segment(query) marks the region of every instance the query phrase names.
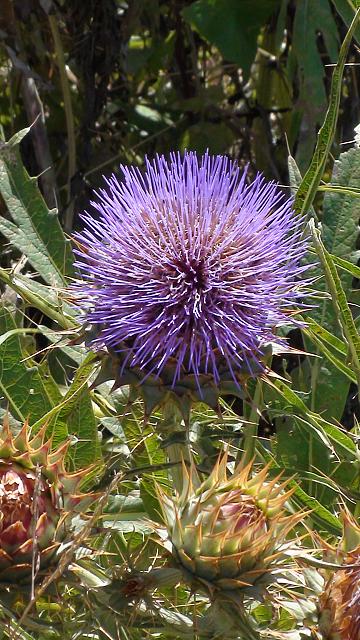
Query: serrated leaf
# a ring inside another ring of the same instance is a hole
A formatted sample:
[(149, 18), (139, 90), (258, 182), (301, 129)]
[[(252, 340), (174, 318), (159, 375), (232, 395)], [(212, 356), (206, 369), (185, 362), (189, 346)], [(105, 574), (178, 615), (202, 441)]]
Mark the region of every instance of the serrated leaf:
[(27, 331), (16, 326), (14, 315), (10, 310), (3, 307), (0, 311), (0, 334), (4, 338), (0, 343), (0, 396), (2, 396), (3, 409), (8, 410), (21, 424), (28, 418), (30, 426), (36, 431), (43, 424), (48, 422), (50, 431), (53, 435), (54, 444), (60, 444), (70, 435), (76, 436), (76, 444), (70, 448), (71, 457), (76, 468), (85, 466), (98, 459), (100, 454), (97, 433), (97, 426), (87, 382), (93, 367), (93, 354), (88, 355), (83, 367), (77, 370), (72, 384), (64, 397), (50, 374), (46, 362), (38, 364), (27, 357), (22, 348), (21, 333)]
[(307, 131), (305, 136), (300, 134), (297, 149), (296, 158), (301, 169), (306, 168), (314, 147), (317, 126), (322, 123), (326, 102), (326, 95), (324, 82), (325, 76), (325, 70), (321, 54), (318, 48), (318, 35), (320, 31), (323, 35), (324, 43), (331, 61), (336, 61), (338, 50), (338, 33), (337, 26), (331, 11), (328, 0), (316, 0), (316, 2), (308, 2), (308, 0), (298, 0), (295, 4), (296, 11), (293, 28), (292, 41), (292, 52), (296, 57), (299, 80), (299, 97), (296, 106), (301, 115), (303, 131)]
[[(342, 286), (348, 296), (351, 290), (352, 279), (358, 268), (350, 263), (349, 259), (356, 260), (357, 255), (355, 251), (358, 234), (358, 221), (360, 214), (360, 200), (346, 193), (337, 191), (325, 193), (322, 222), (323, 242), (328, 252), (336, 256), (336, 261), (344, 267), (340, 275)], [(342, 416), (349, 391), (350, 383), (356, 381), (356, 376), (354, 372), (350, 371), (346, 359), (346, 351), (340, 359), (311, 333), (311, 329), (303, 332), (312, 339), (312, 345), (306, 344), (306, 349), (311, 350), (316, 345), (315, 353), (324, 355), (326, 359), (315, 359), (312, 364), (311, 381), (311, 406), (315, 411), (333, 419), (340, 420)], [(350, 187), (358, 184), (360, 176), (360, 149), (356, 148), (340, 155), (334, 166), (332, 178), (332, 183)], [(312, 309), (311, 316), (316, 323), (335, 337), (341, 337), (339, 326), (334, 308), (330, 300), (326, 299)], [(313, 270), (314, 275), (318, 275), (317, 289), (323, 291), (327, 289), (321, 266)]]
[(340, 278), (330, 254), (324, 246), (321, 240), (319, 232), (312, 223), (311, 229), (315, 247), (324, 270), (325, 276), (329, 291), (332, 297), (332, 301), (335, 313), (342, 330), (345, 339), (346, 339), (349, 350), (349, 354), (358, 382), (358, 388), (360, 384), (360, 338), (350, 309), (347, 300)]
[(334, 535), (338, 536), (342, 534), (342, 526), (338, 518), (334, 515), (316, 499), (309, 495), (300, 487), (294, 482), (289, 485), (292, 486), (296, 486), (295, 491), (291, 499), (299, 509), (305, 509), (311, 511), (310, 517), (316, 525), (317, 529), (323, 529)]
[(45, 315), (59, 324), (59, 326), (65, 329), (75, 328), (79, 325), (76, 319), (76, 309), (71, 305), (66, 303), (60, 295), (59, 290), (55, 287), (50, 287), (38, 282), (27, 276), (20, 274), (15, 274), (11, 271), (0, 268), (0, 280), (5, 284), (12, 289), (27, 303), (31, 306), (39, 310)]
[(76, 445), (69, 451), (75, 467), (85, 466), (100, 457), (96, 420), (93, 411), (89, 389), (89, 383), (97, 363), (97, 357), (90, 352), (75, 373), (74, 378), (64, 397), (54, 406), (40, 417), (38, 421), (33, 425), (35, 429), (39, 428), (45, 423), (49, 421), (53, 428), (53, 440), (55, 444), (64, 440), (70, 435), (76, 436)]
[(49, 210), (42, 196), (37, 184), (37, 179), (28, 175), (21, 158), (19, 147), (20, 140), (28, 133), (29, 129), (25, 129), (14, 136), (9, 142), (0, 144), (0, 192), (13, 220), (0, 219), (0, 230), (3, 235), (26, 256), (33, 267), (47, 283), (63, 287), (66, 282), (66, 276), (73, 274), (72, 265), (72, 254), (69, 241), (66, 240), (58, 220), (56, 210)]
[(307, 316), (306, 319), (306, 327), (305, 333), (308, 331), (312, 333), (317, 337), (327, 344), (341, 355), (346, 357), (347, 351), (346, 343), (338, 337), (334, 335), (324, 327), (317, 323), (314, 319)]
[(340, 267), (340, 269), (346, 272), (352, 276), (352, 277), (360, 279), (360, 267), (354, 264), (349, 261), (334, 255), (335, 254), (331, 254), (331, 257), (336, 266)]
[[(309, 167), (298, 189), (295, 200), (295, 208), (298, 214), (304, 215), (312, 204), (323, 174), (326, 163), (334, 137), (336, 128), (342, 89), (342, 78), (347, 55), (351, 41), (359, 20), (360, 10), (358, 10), (354, 18), (343, 42), (340, 51), (338, 61), (334, 69), (332, 78), (329, 105), (324, 122), (319, 132), (315, 151)], [(304, 39), (300, 45), (303, 48)]]
[[(358, 222), (360, 215), (360, 201), (352, 196), (345, 193), (327, 192), (324, 198), (322, 225), (324, 245), (330, 253), (351, 261), (351, 257), (355, 251), (358, 232)], [(341, 155), (334, 165), (331, 183), (350, 188), (359, 184), (360, 176), (360, 148), (354, 148)], [(351, 277), (344, 274), (341, 278), (344, 289), (349, 289), (351, 284)]]
[[(328, 385), (325, 387), (328, 393), (331, 391), (334, 385), (339, 384), (339, 373), (348, 379), (349, 382), (357, 383), (357, 379), (352, 369), (349, 367), (326, 346), (322, 340), (318, 338), (314, 332), (305, 328), (303, 332), (312, 342), (316, 346), (318, 347), (318, 352), (323, 354), (327, 358), (328, 362), (332, 364), (335, 371), (330, 381), (327, 379)], [(346, 400), (349, 387), (349, 384), (345, 384), (345, 391), (340, 398), (341, 404), (340, 410), (336, 408), (336, 412), (332, 411), (331, 410), (330, 415), (332, 418), (337, 417), (338, 412), (342, 414), (344, 404)], [(316, 392), (321, 395), (323, 385), (320, 383), (325, 381), (321, 379), (321, 373), (327, 365), (320, 365), (320, 379), (315, 389), (313, 384), (312, 389), (313, 397)], [(319, 399), (314, 403), (314, 399), (313, 398), (313, 405), (318, 411), (322, 410)], [(325, 400), (326, 407), (329, 413), (329, 404), (328, 400)]]
[[(0, 392), (6, 407), (18, 421), (24, 422), (28, 418), (31, 426), (46, 412), (50, 411), (53, 405), (54, 395), (58, 400), (62, 397), (56, 385), (51, 379), (49, 374), (42, 371), (41, 366), (31, 361), (24, 361), (25, 354), (23, 352), (20, 336), (16, 334), (10, 334), (7, 340), (0, 345)], [(0, 308), (0, 334), (5, 334), (17, 328), (13, 315), (7, 308)], [(45, 382), (46, 375), (51, 385), (51, 394), (48, 386)]]

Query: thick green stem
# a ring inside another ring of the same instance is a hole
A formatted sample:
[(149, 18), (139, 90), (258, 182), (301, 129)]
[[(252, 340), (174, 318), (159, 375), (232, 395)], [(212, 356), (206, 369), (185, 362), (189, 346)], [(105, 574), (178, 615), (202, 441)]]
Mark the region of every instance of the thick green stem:
[(174, 463), (171, 472), (174, 487), (179, 494), (181, 493), (183, 486), (183, 477), (181, 465), (183, 459), (186, 461), (188, 451), (187, 450), (188, 448), (186, 444), (176, 443), (178, 444), (171, 444), (167, 445), (166, 450), (167, 456), (170, 462)]
[(223, 614), (233, 621), (234, 627), (242, 640), (261, 640), (261, 636), (258, 630), (254, 627), (254, 623), (253, 621), (246, 612), (242, 604), (229, 596), (227, 598), (218, 602), (219, 609), (219, 613), (223, 612)]
[(262, 400), (262, 380), (257, 379), (254, 395), (251, 401), (249, 415), (246, 415), (247, 424), (244, 425), (244, 435), (241, 444), (241, 448), (237, 457), (237, 461), (241, 467), (245, 467), (254, 457), (255, 453), (256, 441), (258, 430), (258, 425), (260, 412), (260, 408)]
[(173, 465), (171, 473), (174, 487), (180, 495), (183, 485), (182, 461), (190, 465), (192, 459), (191, 450), (188, 438), (188, 430), (183, 424), (183, 420), (180, 411), (171, 400), (164, 405), (163, 412), (162, 432), (164, 437), (164, 447), (168, 459)]

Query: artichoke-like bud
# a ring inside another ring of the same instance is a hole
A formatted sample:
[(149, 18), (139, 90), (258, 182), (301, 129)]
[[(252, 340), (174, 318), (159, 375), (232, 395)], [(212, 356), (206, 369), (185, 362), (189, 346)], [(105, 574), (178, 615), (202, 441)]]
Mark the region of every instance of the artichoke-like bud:
[(218, 461), (209, 477), (201, 484), (194, 468), (187, 470), (184, 464), (184, 489), (180, 497), (171, 499), (160, 490), (160, 502), (167, 527), (169, 545), (174, 556), (191, 579), (205, 583), (209, 589), (230, 590), (248, 588), (256, 584), (259, 588), (271, 582), (274, 570), (280, 568), (284, 561), (285, 538), (294, 525), (302, 519), (304, 514), (286, 515), (284, 511), (285, 504), (292, 494), (294, 489), (288, 489), (287, 482), (280, 483), (280, 476), (272, 480), (268, 479), (268, 467), (250, 478), (252, 463), (241, 469), (237, 469), (231, 477), (227, 478), (227, 456), (223, 455)]
[(319, 629), (324, 640), (360, 640), (360, 527), (349, 512), (345, 511), (342, 514), (344, 529), (343, 537), (337, 549), (331, 549), (333, 557), (346, 568), (335, 571), (326, 583), (325, 588), (320, 598), (320, 604)]
[(88, 468), (69, 474), (64, 467), (64, 459), (69, 443), (65, 443), (51, 452), (51, 440), (45, 440), (45, 427), (29, 440), (28, 435), (29, 428), (26, 422), (16, 437), (11, 432), (6, 418), (0, 436), (0, 583), (18, 582), (27, 582), (31, 576), (52, 563), (56, 562), (56, 552), (71, 527), (72, 513), (84, 511), (96, 498), (96, 494), (80, 494), (80, 485), (92, 468)]

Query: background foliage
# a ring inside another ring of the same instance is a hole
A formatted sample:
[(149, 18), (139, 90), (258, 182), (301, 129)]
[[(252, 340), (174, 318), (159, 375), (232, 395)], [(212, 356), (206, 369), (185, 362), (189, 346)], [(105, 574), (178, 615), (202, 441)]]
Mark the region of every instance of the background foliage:
[[(104, 175), (116, 171), (119, 163), (142, 164), (144, 156), (184, 148), (226, 154), (297, 193), (294, 205), (311, 219), (319, 298), (306, 315), (307, 328), (290, 332), (290, 343), (304, 352), (273, 360), (273, 370), (282, 376), (269, 384), (250, 382), (246, 398), (223, 401), (221, 418), (202, 404), (193, 408), (189, 436), (194, 456), (202, 472), (207, 474), (225, 443), (234, 459), (245, 447), (275, 474), (296, 475), (293, 509), (311, 508), (311, 525), (332, 541), (341, 534), (340, 500), (358, 517), (360, 500), (358, 405), (357, 392), (360, 374), (358, 238), (360, 157), (359, 142), (354, 145), (354, 130), (360, 121), (358, 72), (360, 25), (344, 40), (356, 8), (356, 1), (330, 0), (197, 0), (193, 2), (149, 0), (67, 0), (2, 0), (0, 11), (0, 120), (4, 140), (0, 152), (0, 171), (2, 252), (1, 256), (0, 375), (1, 413), (9, 412), (14, 430), (27, 418), (35, 431), (46, 422), (56, 444), (71, 436), (69, 463), (74, 469), (95, 461), (94, 482), (109, 490), (107, 503), (92, 530), (93, 561), (88, 560), (81, 536), (76, 543), (77, 564), (70, 553), (66, 566), (71, 574), (64, 586), (38, 592), (36, 607), (27, 610), (25, 594), (14, 602), (9, 592), (2, 600), (3, 637), (40, 638), (118, 638), (171, 637), (228, 638), (235, 633), (230, 619), (222, 618), (220, 628), (217, 613), (201, 595), (197, 599), (170, 574), (152, 573), (150, 569), (169, 572), (157, 541), (149, 536), (149, 518), (159, 521), (159, 504), (153, 481), (171, 485), (164, 444), (174, 428), (158, 410), (144, 423), (142, 402), (130, 397), (127, 387), (112, 392), (110, 383), (97, 380), (98, 363), (94, 355), (74, 340), (77, 324), (75, 308), (62, 292), (74, 273), (69, 235), (80, 223), (78, 216)], [(301, 613), (265, 607), (257, 611), (258, 623), (291, 632), (300, 640)]]
[[(39, 118), (24, 146), (26, 160), (32, 176), (48, 169), (41, 179), (49, 205), (58, 204), (61, 218), (71, 228), (72, 217), (87, 203), (91, 188), (99, 184), (101, 175), (117, 168), (120, 162), (142, 163), (144, 155), (192, 147), (200, 152), (207, 148), (213, 153), (229, 153), (243, 164), (249, 163), (268, 176), (288, 185), (287, 164), (288, 146), (301, 171), (306, 170), (313, 151), (317, 130), (324, 118), (332, 67), (353, 14), (349, 1), (263, 0), (253, 3), (246, 0), (199, 0), (195, 2), (144, 0), (126, 3), (119, 0), (51, 2), (46, 0), (3, 0), (1, 10), (1, 121), (7, 138), (33, 121), (43, 105), (44, 119)], [(358, 90), (358, 67), (350, 65), (345, 70), (342, 94), (343, 99), (333, 153), (339, 155), (339, 144), (353, 139), (353, 129), (359, 121)], [(356, 61), (357, 28), (348, 59), (349, 63)]]

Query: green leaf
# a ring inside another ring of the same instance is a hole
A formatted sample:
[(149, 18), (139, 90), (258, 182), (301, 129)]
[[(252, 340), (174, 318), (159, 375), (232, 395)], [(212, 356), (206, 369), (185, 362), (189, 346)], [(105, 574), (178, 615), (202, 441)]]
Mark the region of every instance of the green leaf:
[[(358, 234), (358, 222), (360, 215), (360, 200), (345, 193), (336, 192), (326, 192), (324, 200), (322, 223), (323, 242), (327, 251), (341, 259), (356, 260), (356, 245)], [(338, 360), (318, 341), (318, 353), (322, 352), (328, 360), (315, 361), (313, 365), (311, 385), (312, 391), (312, 408), (320, 413), (325, 413), (326, 416), (340, 420), (342, 416), (349, 391), (350, 381), (356, 382), (356, 376), (354, 372), (349, 376), (349, 369), (345, 361), (346, 354)], [(360, 183), (360, 149), (354, 148), (340, 155), (334, 166), (331, 182), (350, 188)], [(340, 336), (340, 330), (334, 307), (330, 300), (325, 299), (318, 307), (313, 309), (312, 316), (320, 325), (334, 334)], [(344, 292), (349, 296), (351, 291), (353, 274), (344, 270), (339, 275)], [(317, 289), (326, 290), (326, 283), (323, 278), (317, 282)]]
[[(306, 317), (307, 328), (303, 329), (306, 349), (312, 353), (314, 344), (317, 348), (315, 352), (316, 356), (321, 353), (327, 358), (310, 358), (311, 365), (310, 372), (305, 383), (305, 388), (309, 388), (308, 402), (314, 411), (323, 413), (326, 417), (340, 420), (343, 412), (349, 389), (349, 380), (353, 381), (353, 373), (349, 369), (344, 361), (347, 353), (347, 348), (344, 342), (334, 335), (339, 329), (332, 305), (325, 299), (312, 309), (312, 317)], [(291, 188), (294, 194), (302, 179), (301, 174), (294, 159), (289, 155), (288, 164)], [(326, 290), (326, 286), (323, 277), (322, 269), (318, 266), (312, 266), (312, 273), (314, 277), (318, 276), (317, 289)], [(336, 229), (333, 235), (327, 233), (327, 239), (331, 244), (331, 248), (337, 250), (337, 237)], [(308, 218), (318, 220), (312, 205), (308, 212)], [(327, 347), (324, 342), (340, 352), (341, 358), (334, 354)], [(296, 378), (297, 368), (292, 371), (292, 379)], [(335, 218), (339, 218), (341, 214), (338, 209), (335, 213)], [(311, 262), (311, 254), (305, 259)]]
[(55, 287), (50, 287), (36, 281), (28, 276), (20, 274), (15, 274), (11, 271), (0, 268), (0, 280), (12, 289), (26, 302), (31, 306), (39, 310), (45, 315), (58, 323), (61, 328), (68, 329), (75, 328), (79, 325), (76, 319), (76, 308), (66, 303), (60, 296), (59, 290)]
[(72, 274), (72, 254), (69, 241), (66, 240), (58, 220), (56, 210), (49, 210), (37, 185), (37, 178), (29, 176), (23, 164), (20, 153), (19, 144), (22, 138), (28, 133), (29, 129), (25, 129), (17, 134), (7, 143), (0, 143), (0, 191), (13, 221), (2, 218), (0, 222), (0, 232), (27, 257), (33, 267), (45, 281), (52, 285), (63, 286), (66, 282), (66, 276)]
[(242, 69), (245, 76), (249, 74), (251, 65), (254, 60), (257, 48), (257, 39), (261, 28), (272, 14), (281, 6), (279, 0), (263, 0), (255, 3), (251, 0), (198, 0), (182, 10), (183, 17), (207, 40), (218, 48), (226, 59), (237, 63)]
[(296, 9), (293, 27), (292, 46), (292, 52), (296, 58), (299, 81), (299, 94), (298, 103), (294, 106), (299, 110), (302, 120), (301, 126), (307, 135), (299, 135), (296, 157), (298, 163), (301, 168), (307, 167), (315, 143), (317, 126), (321, 124), (324, 116), (326, 101), (326, 95), (324, 82), (325, 76), (325, 70), (321, 54), (318, 48), (318, 34), (321, 32), (331, 61), (336, 61), (338, 53), (338, 33), (337, 26), (331, 11), (328, 0), (316, 0), (316, 2), (308, 2), (308, 0), (298, 0), (295, 5)]
[[(305, 175), (299, 187), (295, 200), (295, 209), (299, 214), (304, 215), (312, 204), (322, 177), (335, 133), (342, 89), (342, 78), (347, 55), (354, 32), (358, 24), (360, 10), (358, 10), (352, 22), (348, 32), (342, 44), (339, 55), (338, 61), (334, 69), (332, 78), (329, 105), (324, 122), (318, 134), (317, 144), (315, 150), (310, 166)], [(304, 52), (303, 42), (307, 40), (302, 40), (301, 47)]]
[[(1, 634), (0, 636), (1, 640), (10, 640), (16, 638), (19, 640), (38, 640), (39, 636), (38, 633), (40, 628), (41, 632), (42, 631), (40, 623), (34, 622), (33, 621), (32, 625), (37, 631), (36, 635), (32, 635), (18, 624), (13, 612), (6, 608), (0, 602), (0, 616), (2, 619), (0, 624), (0, 628)], [(50, 630), (51, 626), (48, 626), (48, 630)]]
[[(318, 187), (318, 191), (333, 193), (342, 195), (346, 195), (358, 198), (360, 197), (360, 189), (353, 186), (351, 188), (346, 186), (327, 183)], [(354, 149), (350, 150), (354, 152)], [(345, 156), (347, 154), (341, 154)]]
[[(328, 251), (332, 252), (332, 258), (343, 270), (340, 276), (342, 284), (346, 291), (350, 292), (353, 277), (360, 277), (360, 268), (339, 256), (345, 256), (356, 260), (358, 254), (355, 250), (358, 233), (357, 223), (360, 213), (360, 202), (349, 195), (346, 185), (352, 186), (358, 183), (360, 170), (360, 149), (355, 148), (340, 155), (339, 160), (335, 162), (332, 181), (343, 186), (325, 195), (322, 227), (324, 231), (324, 243)], [(318, 331), (328, 332), (328, 337), (332, 335), (332, 341), (340, 335), (338, 322), (333, 306), (329, 300), (325, 299), (312, 309), (312, 319), (306, 318), (310, 323), (314, 322), (317, 328), (314, 332), (314, 325), (308, 330), (304, 330), (304, 334), (312, 339), (317, 345), (316, 353), (325, 355), (326, 359), (313, 359), (311, 370), (311, 408), (329, 418), (340, 420), (342, 416), (348, 395), (350, 382), (355, 374), (350, 372), (346, 362), (346, 350), (340, 359), (330, 352), (322, 342), (317, 340), (316, 336), (323, 338)], [(289, 157), (289, 171), (294, 189), (299, 182), (301, 175), (293, 159)], [(312, 270), (313, 275), (320, 277), (316, 285), (318, 290), (326, 291), (322, 269), (318, 267)], [(312, 346), (305, 340), (307, 349), (311, 350)], [(309, 211), (314, 214), (312, 206)], [(315, 215), (310, 216), (316, 219)]]
[[(356, 11), (359, 8), (360, 4), (359, 0), (332, 0), (332, 3), (343, 20), (345, 24), (349, 27)], [(360, 45), (360, 27), (358, 26), (354, 33), (354, 37)]]
[(305, 320), (308, 327), (303, 331), (306, 333), (311, 333), (318, 338), (329, 345), (341, 355), (346, 356), (347, 352), (347, 348), (345, 342), (336, 336), (319, 324), (312, 318), (306, 316)]
[[(1, 364), (0, 377), (0, 392), (3, 402), (15, 419), (23, 423), (27, 418), (31, 427), (36, 431), (45, 422), (49, 421), (49, 432), (52, 432), (54, 444), (60, 444), (71, 435), (76, 437), (76, 443), (70, 448), (71, 457), (76, 468), (85, 466), (98, 459), (100, 454), (97, 431), (97, 426), (87, 382), (94, 368), (94, 355), (90, 352), (83, 364), (76, 372), (73, 381), (66, 394), (62, 396), (58, 387), (48, 369), (47, 363), (37, 364), (29, 358), (23, 347), (21, 335), (25, 335), (32, 329), (17, 327), (14, 314), (8, 308), (0, 308), (0, 360)], [(39, 328), (31, 331), (40, 331)]]
[(331, 257), (334, 263), (343, 270), (350, 274), (353, 277), (360, 279), (360, 267), (350, 262), (349, 261), (339, 257), (332, 254)]
[(49, 420), (53, 426), (53, 439), (55, 444), (66, 439), (68, 435), (76, 436), (76, 444), (71, 450), (71, 454), (75, 467), (84, 466), (97, 459), (100, 455), (96, 422), (92, 406), (88, 384), (97, 364), (97, 356), (90, 352), (75, 373), (74, 378), (64, 397), (34, 424), (34, 429), (39, 428)]
[[(144, 505), (149, 516), (155, 521), (159, 521), (161, 510), (159, 503), (156, 487), (156, 482), (167, 482), (167, 471), (161, 468), (166, 461), (164, 452), (159, 445), (159, 439), (153, 427), (150, 423), (144, 423), (143, 414), (143, 409), (141, 404), (136, 403), (124, 414), (120, 407), (117, 407), (117, 401), (115, 405), (123, 416), (121, 421), (129, 448), (132, 452), (133, 463), (134, 467), (140, 467), (143, 471), (140, 482), (140, 494)], [(156, 468), (157, 465), (161, 466), (159, 470), (154, 470), (152, 474), (143, 472), (148, 468), (150, 472), (153, 465)]]
[(71, 364), (76, 363), (78, 366), (82, 364), (87, 354), (86, 348), (84, 345), (74, 346), (69, 346), (69, 338), (67, 334), (64, 335), (61, 331), (54, 331), (50, 329), (45, 325), (38, 325), (39, 329), (43, 335), (47, 338), (53, 347), (54, 350), (59, 350), (65, 354), (69, 359), (73, 361)]
[[(356, 383), (357, 379), (356, 376), (350, 367), (349, 367), (330, 350), (326, 346), (322, 340), (318, 339), (314, 333), (308, 329), (304, 329), (303, 333), (318, 347), (318, 351), (322, 353), (327, 359), (327, 361), (333, 365), (334, 373), (331, 378), (326, 380), (327, 385), (326, 387), (328, 394), (333, 386), (339, 385), (343, 382), (339, 375), (340, 372), (350, 382)], [(334, 418), (339, 412), (341, 417), (344, 405), (347, 397), (347, 393), (349, 388), (349, 384), (345, 384), (345, 393), (341, 390), (340, 398), (336, 395), (333, 399), (340, 403), (340, 411), (336, 406), (335, 411), (330, 411), (331, 417)], [(325, 381), (320, 375), (320, 379), (317, 384), (316, 389), (312, 387), (313, 396), (317, 392), (321, 399), (322, 386)], [(320, 370), (323, 375), (329, 365), (325, 362), (320, 365)], [(323, 402), (329, 413), (329, 401), (324, 398)], [(319, 399), (313, 404), (318, 411), (320, 402)]]
[(73, 447), (70, 448), (69, 452), (75, 468), (82, 468), (96, 461), (100, 462), (101, 458), (100, 443), (98, 438), (97, 421), (95, 417), (91, 396), (89, 389), (85, 388), (80, 395), (77, 401), (73, 406), (71, 410), (66, 416), (67, 427), (69, 434), (76, 436), (76, 441)]
[(29, 418), (30, 426), (34, 423), (46, 412), (51, 410), (54, 400), (58, 401), (61, 397), (56, 385), (44, 368), (28, 360), (24, 360), (26, 354), (23, 351), (20, 335), (16, 333), (9, 333), (18, 328), (13, 315), (7, 308), (0, 308), (0, 335), (8, 334), (8, 338), (0, 344), (0, 393), (7, 407), (14, 417), (22, 422)]
[(345, 340), (346, 339), (349, 349), (349, 355), (353, 365), (355, 374), (357, 378), (359, 388), (360, 386), (360, 338), (350, 309), (347, 301), (346, 294), (342, 286), (342, 283), (330, 254), (324, 246), (321, 240), (319, 232), (310, 220), (310, 226), (316, 250), (324, 270), (326, 280), (332, 299), (336, 316), (342, 329)]
[[(289, 177), (290, 187), (292, 193), (295, 197), (301, 183), (303, 179), (299, 168), (295, 160), (290, 154), (287, 161)], [(306, 213), (307, 217), (317, 219), (317, 215), (312, 204), (308, 209)]]
[(89, 589), (95, 589), (102, 588), (109, 585), (112, 581), (106, 573), (98, 567), (92, 562), (90, 562), (85, 559), (81, 559), (74, 563), (73, 563), (71, 567), (71, 571), (78, 577), (82, 585)]
[[(282, 419), (278, 418), (276, 422), (277, 439), (276, 454), (277, 461), (286, 469), (290, 470), (292, 474), (296, 473), (305, 482), (310, 494), (317, 498), (323, 489), (317, 482), (314, 482), (314, 474), (308, 471), (309, 467), (309, 458), (312, 462), (312, 468), (317, 469), (322, 473), (324, 478), (330, 474), (331, 448), (331, 444), (324, 443), (323, 438), (313, 437), (313, 427), (308, 424), (306, 429), (294, 416), (286, 416)], [(327, 491), (327, 492), (326, 503), (328, 507), (334, 494)]]
[[(343, 531), (342, 526), (338, 518), (316, 499), (308, 494), (299, 485), (295, 479), (289, 482), (290, 487), (294, 487), (295, 489), (290, 501), (295, 504), (297, 509), (303, 509), (310, 512), (309, 516), (316, 525), (318, 531), (327, 531), (333, 535), (341, 536)], [(270, 463), (271, 469), (278, 473), (278, 470), (282, 468), (274, 459), (267, 449), (258, 442), (258, 446), (261, 451), (262, 456), (266, 462)]]
[(148, 516), (155, 522), (162, 522), (162, 516), (161, 518), (162, 510), (159, 501), (158, 493), (156, 491), (155, 484), (153, 479), (145, 476), (140, 479), (140, 494), (145, 508)]
[(276, 379), (272, 381), (268, 380), (268, 384), (282, 397), (283, 402), (280, 408), (281, 413), (288, 413), (297, 415), (299, 419), (311, 426), (315, 437), (321, 441), (333, 452), (334, 448), (339, 452), (339, 455), (345, 456), (352, 460), (356, 460), (356, 447), (354, 441), (343, 430), (327, 421), (320, 415), (309, 410), (305, 403), (286, 383), (281, 380)]
[(331, 513), (328, 509), (317, 500), (311, 496), (310, 496), (294, 481), (289, 485), (297, 487), (291, 499), (299, 509), (305, 509), (310, 511), (310, 517), (316, 525), (317, 530), (325, 530), (334, 535), (338, 536), (342, 536), (342, 526), (338, 518)]
[[(337, 193), (336, 191), (326, 193), (324, 198), (322, 223), (323, 241), (326, 248), (331, 254), (350, 260), (355, 251), (358, 234), (358, 222), (360, 215), (360, 201), (352, 196), (343, 192)], [(357, 187), (360, 180), (360, 148), (353, 148), (340, 155), (339, 159), (335, 162), (331, 182), (333, 186), (338, 185), (347, 188)], [(341, 280), (344, 288), (349, 291), (352, 277), (343, 274)], [(354, 255), (353, 261), (357, 260)]]

